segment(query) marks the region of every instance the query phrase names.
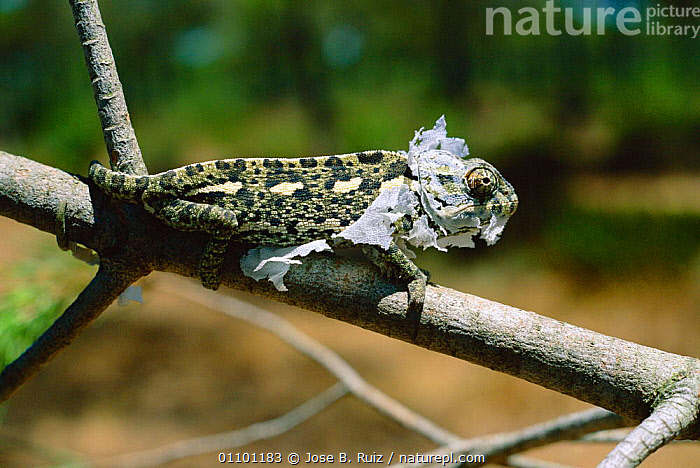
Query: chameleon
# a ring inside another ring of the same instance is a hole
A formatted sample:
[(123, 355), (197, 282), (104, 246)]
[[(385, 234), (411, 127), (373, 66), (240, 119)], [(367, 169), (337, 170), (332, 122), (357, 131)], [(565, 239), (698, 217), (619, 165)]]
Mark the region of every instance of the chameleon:
[(409, 296), (409, 310), (422, 311), (428, 277), (407, 255), (394, 236), (382, 246), (347, 240), (342, 237), (383, 195), (399, 191), (412, 197), (414, 205), (392, 222), (390, 227), (396, 235), (416, 235), (420, 223), (440, 241), (464, 234), (474, 235), (498, 219), (507, 220), (517, 209), (518, 199), (513, 188), (491, 164), (479, 158), (461, 159), (447, 151), (432, 149), (413, 157), (405, 152), (376, 150), (337, 155), (297, 158), (238, 158), (195, 163), (153, 175), (137, 176), (113, 171), (94, 161), (90, 164), (89, 178), (108, 196), (137, 204), (172, 228), (183, 231), (204, 231), (211, 236), (200, 260), (200, 275), (203, 286), (214, 290), (219, 287), (224, 254), (230, 240), (259, 245), (296, 246), (320, 239), (328, 239), (335, 247), (360, 243), (369, 259), (385, 273), (406, 282)]

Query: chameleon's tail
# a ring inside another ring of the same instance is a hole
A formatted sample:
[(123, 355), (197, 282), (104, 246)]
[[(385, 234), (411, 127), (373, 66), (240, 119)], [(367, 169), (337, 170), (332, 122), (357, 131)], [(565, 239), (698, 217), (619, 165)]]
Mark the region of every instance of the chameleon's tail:
[(90, 165), (89, 174), (90, 179), (104, 192), (113, 197), (137, 201), (141, 199), (145, 191), (149, 185), (149, 177), (136, 176), (113, 171), (103, 166), (97, 161), (92, 161)]

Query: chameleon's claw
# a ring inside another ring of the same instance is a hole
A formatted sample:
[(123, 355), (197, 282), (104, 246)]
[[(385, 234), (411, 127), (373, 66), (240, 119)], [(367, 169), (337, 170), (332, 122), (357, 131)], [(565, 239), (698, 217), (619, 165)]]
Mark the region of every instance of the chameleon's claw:
[(426, 279), (426, 283), (430, 282), (431, 277), (431, 273), (429, 271), (419, 267), (419, 270), (425, 275)]
[(408, 289), (409, 311), (414, 311), (419, 314), (421, 313), (424, 307), (426, 291), (426, 284), (425, 279), (417, 279), (408, 283)]
[[(207, 261), (207, 256), (203, 256), (200, 265), (200, 275), (203, 286), (208, 289), (215, 290), (219, 288), (221, 281), (221, 272), (222, 262), (216, 262), (217, 258), (212, 258)], [(218, 258), (223, 260), (223, 256)], [(210, 261), (214, 259), (214, 262)]]

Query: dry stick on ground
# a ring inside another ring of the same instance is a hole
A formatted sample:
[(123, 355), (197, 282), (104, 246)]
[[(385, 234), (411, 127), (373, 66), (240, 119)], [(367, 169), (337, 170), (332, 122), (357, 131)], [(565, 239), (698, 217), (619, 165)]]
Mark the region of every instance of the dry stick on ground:
[(98, 465), (134, 468), (156, 466), (189, 457), (214, 452), (222, 452), (249, 444), (259, 440), (268, 439), (287, 432), (320, 412), (347, 394), (348, 390), (344, 384), (340, 382), (325, 391), (278, 418), (254, 424), (240, 430), (180, 441), (151, 450), (131, 453), (98, 461)]
[[(656, 407), (665, 418), (668, 430), (691, 440), (700, 436), (697, 420), (697, 397), (698, 379), (700, 365), (696, 359), (664, 352), (593, 332), (528, 312), (438, 286), (430, 286), (416, 344), (512, 375), (608, 409), (637, 422), (644, 420)], [(405, 290), (381, 277), (378, 271), (371, 266), (330, 255), (314, 255), (292, 268), (285, 279), (289, 292), (278, 292), (267, 282), (258, 283), (239, 272), (238, 261), (243, 249), (231, 243), (224, 268), (224, 285), (268, 297), (410, 342), (413, 338), (412, 329), (404, 320), (407, 301)], [(73, 199), (80, 210), (70, 211), (68, 224), (72, 239), (99, 250), (101, 236), (94, 219), (104, 213), (93, 212), (85, 185), (61, 171), (6, 153), (0, 155), (0, 213), (54, 233), (55, 204), (50, 201), (54, 190), (62, 190), (61, 185), (74, 183)], [(123, 219), (131, 240), (139, 240), (127, 257), (134, 268), (149, 268), (197, 277), (199, 258), (207, 236), (174, 231), (135, 209), (134, 216)], [(681, 406), (665, 413), (665, 401)], [(665, 436), (651, 442), (652, 449), (667, 440)], [(636, 461), (618, 462), (618, 466), (635, 466)], [(103, 221), (98, 226), (112, 228), (117, 224)], [(620, 445), (621, 450), (638, 446), (625, 443)], [(693, 417), (680, 418), (681, 409)], [(641, 453), (638, 447), (629, 456)]]
[[(96, 0), (81, 1), (71, 0), (70, 2), (79, 38), (83, 49), (111, 165), (115, 169), (123, 172), (142, 175), (147, 173), (129, 116), (121, 84), (118, 76), (114, 59)], [(120, 294), (132, 283), (150, 271), (141, 267), (133, 268), (128, 255), (124, 257), (122, 252), (117, 251), (111, 256), (102, 256), (102, 265), (94, 279), (53, 325), (21, 356), (5, 368), (0, 376), (0, 401), (6, 399), (31, 376), (45, 366), (48, 361), (69, 344)], [(74, 197), (67, 196), (63, 198), (55, 197), (46, 197), (56, 204), (53, 210), (55, 223), (54, 231), (62, 248), (67, 249), (70, 238), (66, 224), (70, 211), (75, 209), (70, 203)], [(62, 188), (58, 193), (66, 191)], [(101, 253), (108, 249), (100, 249)]]
[[(508, 463), (510, 455), (534, 448), (565, 440), (575, 440), (588, 433), (623, 426), (624, 422), (620, 416), (600, 408), (591, 409), (563, 416), (516, 431), (457, 441), (424, 454), (425, 458), (453, 453), (459, 453), (477, 455), (483, 455), (486, 459), (482, 462), (456, 463), (446, 466), (482, 466), (488, 463)], [(397, 468), (404, 468), (429, 465), (431, 463), (410, 463), (393, 465)], [(526, 458), (519, 458), (520, 462), (524, 462)]]

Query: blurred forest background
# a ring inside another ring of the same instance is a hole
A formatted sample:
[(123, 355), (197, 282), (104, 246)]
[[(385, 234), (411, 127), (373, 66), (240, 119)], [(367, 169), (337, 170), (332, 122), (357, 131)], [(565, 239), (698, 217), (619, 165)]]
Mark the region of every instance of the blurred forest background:
[[(415, 130), (446, 114), (449, 135), (465, 138), (473, 155), (492, 162), (516, 188), (521, 204), (496, 247), (420, 253), (418, 264), (429, 270), (437, 283), (675, 353), (700, 356), (700, 240), (700, 46), (691, 36), (622, 35), (610, 20), (601, 36), (548, 35), (531, 36), (504, 36), (498, 19), (494, 36), (485, 34), (485, 8), (509, 6), (516, 21), (520, 6), (543, 7), (544, 1), (487, 1), (375, 2), (364, 0), (116, 0), (100, 3), (131, 115), (150, 173), (197, 161), (247, 156), (294, 157), (375, 149), (406, 150)], [(46, 445), (97, 457), (148, 448), (188, 437), (230, 430), (284, 413), (332, 384), (333, 379), (272, 337), (148, 288), (168, 276), (155, 274), (146, 280), (146, 307), (111, 308), (80, 340), (19, 392), (5, 409), (3, 427)], [(85, 176), (91, 159), (107, 162), (92, 92), (67, 1), (0, 0), (0, 149)], [(376, 385), (446, 428), (466, 437), (514, 429), (584, 407), (582, 403), (505, 376), (305, 312), (249, 297), (245, 300), (280, 313), (339, 352)], [(0, 359), (8, 363), (72, 300), (94, 271), (59, 252), (52, 237), (2, 217), (0, 227)], [(348, 398), (313, 420), (279, 438), (252, 446), (250, 451), (410, 453), (433, 445)], [(594, 465), (611, 447), (559, 444), (536, 452), (542, 457), (580, 466)], [(697, 1), (561, 0), (559, 7), (598, 7), (697, 6)], [(0, 465), (29, 466), (46, 460), (32, 450), (0, 437)], [(697, 460), (697, 447), (664, 449), (648, 461), (650, 467)], [(664, 18), (661, 24), (700, 25), (700, 18)], [(213, 464), (214, 454), (181, 464)], [(563, 30), (563, 14), (554, 23)]]

